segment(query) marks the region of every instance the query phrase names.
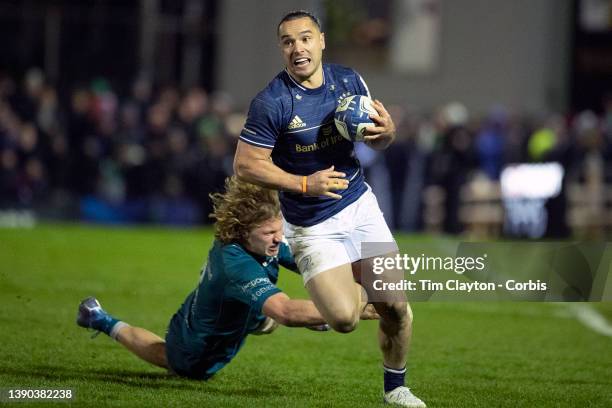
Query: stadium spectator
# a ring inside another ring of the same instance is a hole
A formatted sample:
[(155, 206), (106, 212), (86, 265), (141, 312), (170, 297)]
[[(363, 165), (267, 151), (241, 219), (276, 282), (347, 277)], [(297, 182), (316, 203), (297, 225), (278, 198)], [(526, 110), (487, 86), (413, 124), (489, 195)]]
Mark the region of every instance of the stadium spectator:
[(507, 138), (507, 113), (503, 107), (495, 107), (490, 113), (485, 122), (476, 136), (475, 145), (480, 170), (491, 180), (498, 180), (502, 168), (503, 162), (504, 144)]
[(417, 231), (421, 226), (421, 199), (426, 180), (427, 161), (434, 147), (436, 135), (431, 122), (425, 117), (421, 118), (413, 108), (408, 108), (400, 115), (396, 114), (399, 118), (397, 137), (393, 149), (388, 149), (384, 151), (389, 167), (394, 225), (394, 230)]
[(470, 172), (476, 168), (476, 162), (473, 150), (473, 137), (468, 125), (469, 115), (467, 109), (461, 104), (456, 102), (446, 105), (441, 113), (441, 141), (440, 148), (432, 154), (430, 176), (434, 183), (441, 186), (445, 193), (445, 204), (444, 231), (451, 234), (458, 234), (463, 230), (459, 217), (459, 210), (461, 202), (461, 191), (470, 176)]

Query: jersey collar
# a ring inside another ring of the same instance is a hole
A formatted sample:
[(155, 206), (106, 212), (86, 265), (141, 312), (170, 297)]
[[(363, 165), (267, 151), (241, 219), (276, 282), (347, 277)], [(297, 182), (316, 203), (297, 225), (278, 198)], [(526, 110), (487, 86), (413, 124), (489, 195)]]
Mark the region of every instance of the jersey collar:
[(322, 69), (323, 77), (323, 81), (321, 86), (316, 88), (307, 88), (300, 84), (291, 76), (286, 67), (284, 70), (287, 76), (292, 83), (303, 92), (307, 94), (315, 94), (320, 92), (325, 88), (326, 82), (325, 68), (323, 65)]

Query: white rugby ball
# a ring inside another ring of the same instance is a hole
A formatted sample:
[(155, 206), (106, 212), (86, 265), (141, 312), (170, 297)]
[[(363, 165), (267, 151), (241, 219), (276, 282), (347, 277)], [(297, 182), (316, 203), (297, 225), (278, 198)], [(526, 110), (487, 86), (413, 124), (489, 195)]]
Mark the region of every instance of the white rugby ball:
[(340, 134), (346, 139), (350, 141), (357, 142), (363, 141), (366, 127), (375, 126), (375, 124), (369, 117), (370, 114), (378, 114), (372, 105), (372, 101), (369, 97), (362, 95), (353, 95), (347, 97), (342, 100), (336, 109), (334, 119), (335, 124)]

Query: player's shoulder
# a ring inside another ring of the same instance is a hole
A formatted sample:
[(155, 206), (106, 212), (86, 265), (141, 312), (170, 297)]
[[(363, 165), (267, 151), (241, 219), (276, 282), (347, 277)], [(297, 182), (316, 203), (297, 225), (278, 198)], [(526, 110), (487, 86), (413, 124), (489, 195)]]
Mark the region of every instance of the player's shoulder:
[(282, 105), (287, 99), (291, 101), (291, 95), (287, 85), (285, 76), (287, 75), (284, 70), (277, 75), (260, 91), (255, 95), (254, 101), (262, 102), (268, 105)]
[(346, 75), (344, 76), (356, 75), (356, 71), (353, 68), (346, 66), (334, 63), (324, 63), (323, 65), (325, 70), (336, 75), (341, 75), (339, 76)]
[(353, 68), (338, 64), (330, 63), (325, 63), (323, 66), (326, 74), (336, 81), (340, 81), (347, 80), (353, 81), (357, 79), (359, 75)]
[(232, 243), (222, 244), (222, 242), (218, 248), (224, 274), (231, 280), (235, 280), (239, 276), (257, 267), (257, 263), (239, 243)]
[(237, 264), (244, 266), (246, 264), (251, 264), (255, 266), (259, 266), (262, 260), (259, 258), (264, 258), (246, 250), (241, 244), (234, 242), (221, 245), (220, 252), (223, 258), (225, 264), (231, 266)]
[(368, 95), (369, 97), (369, 92), (368, 87), (361, 75), (355, 69), (345, 66), (331, 63), (329, 64), (324, 64), (324, 69), (327, 77), (337, 84), (339, 84), (341, 88), (346, 88), (350, 93)]
[(230, 260), (247, 259), (248, 258), (248, 254), (244, 248), (240, 244), (236, 243), (227, 243), (225, 244), (218, 241), (216, 243), (219, 251), (225, 261)]

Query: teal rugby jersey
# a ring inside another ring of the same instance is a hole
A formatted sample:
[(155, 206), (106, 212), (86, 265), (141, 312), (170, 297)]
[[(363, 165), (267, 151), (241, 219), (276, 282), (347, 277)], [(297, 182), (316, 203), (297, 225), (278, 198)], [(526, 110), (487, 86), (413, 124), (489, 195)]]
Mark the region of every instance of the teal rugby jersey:
[(260, 256), (249, 252), (238, 244), (223, 244), (216, 239), (209, 253), (207, 263), (202, 269), (198, 286), (188, 297), (171, 320), (166, 338), (168, 361), (173, 370), (179, 374), (196, 378), (208, 378), (228, 363), (236, 354), (242, 346), (247, 335), (256, 329), (265, 319), (262, 310), (264, 302), (271, 296), (281, 291), (275, 285), (278, 279), (279, 264), (297, 272), (290, 250), (286, 243), (282, 243), (277, 257)]
[(341, 200), (325, 197), (307, 197), (303, 195), (289, 192), (280, 192), (280, 199), (283, 215), (289, 223), (301, 226), (309, 226), (314, 225), (334, 215), (359, 198), (367, 189), (360, 164), (355, 154), (353, 143), (343, 138), (336, 129), (333, 119), (336, 107), (343, 98), (350, 95), (363, 95), (370, 96), (367, 86), (361, 77), (352, 69), (334, 64), (323, 64), (324, 81), (321, 87), (314, 89), (305, 88), (298, 83), (285, 71), (278, 74), (252, 101), (245, 126), (240, 135), (241, 140), (254, 146), (272, 149), (271, 156), (273, 161), (277, 166), (290, 173), (300, 175), (308, 175), (334, 165), (336, 170), (344, 172), (349, 180), (349, 189), (337, 192), (343, 196)]

